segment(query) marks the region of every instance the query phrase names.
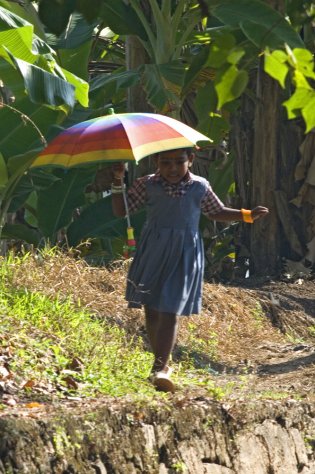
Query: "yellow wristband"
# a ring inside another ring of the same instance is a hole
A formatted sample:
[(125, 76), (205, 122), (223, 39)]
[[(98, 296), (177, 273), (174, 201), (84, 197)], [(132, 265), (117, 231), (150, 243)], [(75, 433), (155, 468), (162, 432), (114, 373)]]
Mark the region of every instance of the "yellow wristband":
[(254, 223), (254, 221), (252, 217), (252, 213), (251, 210), (243, 209), (241, 209), (242, 217), (244, 222), (249, 223)]

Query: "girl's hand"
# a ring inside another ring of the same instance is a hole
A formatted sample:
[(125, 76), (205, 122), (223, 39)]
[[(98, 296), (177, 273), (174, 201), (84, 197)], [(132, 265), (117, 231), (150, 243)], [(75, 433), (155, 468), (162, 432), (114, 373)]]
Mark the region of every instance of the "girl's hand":
[(265, 207), (261, 206), (258, 206), (251, 210), (251, 215), (253, 220), (256, 220), (266, 216), (269, 212), (269, 209)]
[(119, 163), (114, 163), (112, 166), (112, 170), (114, 178), (118, 180), (120, 180), (124, 177), (125, 173), (125, 166), (124, 162), (117, 162)]

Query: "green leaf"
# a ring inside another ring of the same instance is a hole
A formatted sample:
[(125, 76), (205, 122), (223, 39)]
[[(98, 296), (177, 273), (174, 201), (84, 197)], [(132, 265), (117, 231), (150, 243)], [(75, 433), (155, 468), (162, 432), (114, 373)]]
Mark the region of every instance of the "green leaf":
[(214, 191), (223, 202), (226, 198), (231, 185), (234, 179), (233, 166), (234, 162), (234, 158), (232, 154), (229, 154), (226, 160), (218, 160), (212, 163), (209, 167), (209, 181), (210, 181)]
[(89, 90), (89, 86), (87, 82), (79, 77), (78, 77), (69, 71), (65, 69), (62, 69), (62, 70), (67, 81), (75, 87), (75, 99), (84, 107), (88, 107), (89, 103), (89, 95), (88, 97)]
[(213, 41), (210, 45), (210, 49), (208, 59), (206, 65), (210, 67), (218, 68), (222, 66), (226, 61), (231, 51), (234, 47), (236, 42), (235, 38), (232, 34), (224, 30), (219, 32), (221, 33), (216, 35)]
[[(255, 29), (259, 28), (260, 34), (263, 27), (267, 33), (271, 43), (270, 47), (275, 47), (275, 39), (277, 38), (277, 47), (282, 46), (286, 43), (292, 47), (303, 47), (303, 42), (299, 35), (290, 25), (281, 14), (266, 3), (259, 0), (224, 0), (218, 1), (213, 4), (213, 0), (207, 0), (211, 13), (226, 25), (237, 26), (242, 26), (246, 30), (246, 34), (255, 37)], [(264, 44), (268, 45), (268, 41)]]
[(315, 108), (315, 92), (314, 90), (313, 95), (313, 96), (306, 106), (302, 108), (302, 115), (306, 124), (306, 129), (305, 133), (311, 132), (310, 131), (314, 128), (315, 128), (315, 112), (314, 114)]
[(108, 0), (102, 3), (102, 6), (98, 15), (106, 22), (113, 32), (120, 35), (135, 35), (139, 36), (143, 40), (147, 41), (147, 35), (145, 30), (141, 22), (133, 9), (123, 0)]
[(209, 46), (204, 46), (201, 50), (192, 60), (191, 64), (189, 68), (186, 72), (184, 79), (184, 83), (182, 93), (184, 96), (193, 84), (195, 80), (199, 77), (200, 73), (205, 67), (209, 54)]
[(298, 88), (290, 98), (282, 104), (286, 107), (289, 120), (295, 118), (301, 115), (301, 110), (313, 101), (315, 95), (315, 91), (308, 89), (302, 88)]
[(243, 48), (239, 47), (236, 47), (232, 49), (227, 56), (227, 62), (234, 65), (238, 64), (241, 59), (245, 54), (245, 50)]
[(76, 3), (76, 8), (84, 17), (88, 22), (88, 23), (92, 23), (94, 21), (99, 18), (99, 13), (102, 7), (103, 0), (93, 0), (93, 2), (85, 0), (77, 0)]
[(109, 74), (104, 74), (98, 75), (90, 81), (90, 96), (91, 106), (99, 107), (99, 103), (105, 104), (107, 100), (111, 102), (112, 97), (116, 94), (118, 90), (123, 91), (132, 86), (136, 84), (140, 81), (140, 75), (139, 71), (132, 70), (128, 71), (122, 71)]
[(189, 67), (181, 62), (183, 61), (173, 61), (171, 62), (159, 65), (159, 69), (161, 74), (168, 82), (169, 83), (182, 87), (184, 81), (184, 77), (185, 73), (188, 68)]
[[(33, 150), (24, 155), (18, 165), (13, 168), (11, 168), (12, 165), (9, 160), (8, 164), (9, 178), (6, 184), (3, 189), (2, 193), (2, 197), (7, 203), (11, 203), (13, 198), (18, 199), (20, 204), (24, 202), (30, 189), (26, 189), (23, 185), (23, 179), (27, 181), (26, 173), (34, 159), (37, 151)], [(22, 184), (19, 189), (19, 187), (22, 180)]]
[[(0, 108), (0, 148), (6, 160), (12, 156), (24, 154), (29, 150), (39, 147), (43, 147), (40, 138), (39, 131), (42, 135), (46, 135), (51, 125), (61, 122), (65, 116), (63, 111), (55, 110), (52, 108), (30, 102), (28, 98), (24, 96), (24, 99), (14, 104), (19, 113), (6, 107)], [(25, 119), (26, 115), (30, 120)]]
[[(208, 117), (202, 120), (198, 125), (198, 130), (205, 134), (211, 138), (215, 144), (219, 144), (226, 135), (230, 128), (230, 124), (219, 114), (215, 113), (210, 113)], [(212, 181), (211, 182), (213, 185)]]
[(312, 52), (306, 49), (296, 48), (293, 50), (293, 54), (296, 62), (295, 61), (294, 67), (299, 71), (305, 76), (310, 78), (315, 79), (314, 64), (314, 58)]
[(21, 224), (5, 224), (5, 225), (2, 231), (1, 238), (4, 239), (8, 239), (21, 240), (35, 246), (39, 245), (41, 237), (37, 231), (33, 229), (31, 229), (25, 225)]
[(48, 30), (57, 35), (60, 35), (67, 27), (70, 16), (73, 12), (75, 8), (75, 0), (42, 0), (39, 2), (38, 13), (40, 18), (42, 22), (47, 28)]
[(261, 50), (265, 49), (267, 47), (274, 49), (278, 48), (283, 47), (284, 43), (282, 37), (278, 37), (277, 31), (274, 31), (273, 29), (254, 21), (247, 20), (240, 23), (240, 27), (249, 40), (251, 40), (254, 45)]
[(20, 172), (22, 175), (25, 171), (25, 169), (29, 168), (31, 164), (36, 157), (40, 152), (43, 148), (36, 148), (22, 154), (13, 156), (8, 159), (8, 164), (7, 164), (10, 175), (11, 176), (12, 175)]
[(32, 52), (33, 27), (31, 25), (27, 25), (22, 27), (1, 32), (0, 33), (0, 42), (1, 46), (5, 46), (13, 55), (30, 63), (34, 63), (37, 57)]
[(296, 68), (293, 72), (293, 81), (296, 87), (296, 88), (300, 88), (312, 90), (313, 89), (312, 87), (306, 78), (304, 74), (297, 69)]
[(134, 85), (139, 81), (140, 77), (139, 71), (135, 70), (131, 70), (127, 71), (122, 71), (114, 73), (100, 75), (91, 80), (91, 84), (90, 89), (91, 93), (99, 89), (107, 88), (109, 84), (110, 85), (115, 87), (111, 90), (115, 91), (114, 92), (121, 88), (126, 88), (130, 87)]
[(0, 31), (4, 31), (9, 29), (12, 28), (17, 28), (30, 25), (30, 23), (17, 15), (16, 15), (5, 8), (4, 9), (1, 5), (0, 8)]
[(265, 52), (264, 68), (265, 72), (278, 81), (283, 88), (285, 88), (285, 80), (289, 71), (288, 65), (286, 64), (287, 56), (284, 52), (277, 50), (271, 53)]
[(7, 165), (2, 154), (0, 152), (0, 194), (1, 192), (1, 188), (2, 188), (7, 184), (8, 180), (8, 176)]
[(85, 187), (93, 181), (96, 171), (94, 167), (90, 167), (85, 169), (75, 169), (60, 171), (62, 178), (47, 189), (38, 192), (38, 221), (39, 227), (44, 236), (49, 238), (54, 243), (57, 231), (69, 225), (72, 219), (74, 209), (83, 205), (85, 201), (84, 194)]
[(27, 201), (24, 204), (24, 219), (27, 224), (33, 227), (34, 227), (38, 228), (37, 211), (37, 204), (38, 200), (36, 191), (33, 191), (28, 197)]
[(30, 24), (34, 26), (34, 31), (40, 38), (45, 39), (45, 34), (42, 23), (39, 19), (37, 11), (33, 4), (29, 2), (25, 2), (22, 4), (15, 2), (3, 0), (0, 0), (0, 5), (12, 13), (16, 15), (24, 20)]
[[(90, 56), (92, 41), (89, 41), (74, 49), (59, 49), (58, 54), (59, 62), (63, 69), (63, 71), (67, 70), (78, 77), (88, 82), (89, 77), (88, 70), (88, 65)], [(86, 85), (87, 89), (88, 91), (88, 85)]]
[(245, 89), (247, 85), (248, 81), (248, 73), (244, 70), (238, 70), (234, 65), (228, 66), (230, 67), (225, 67), (219, 71), (215, 79), (215, 87), (218, 97), (218, 107), (219, 109), (226, 103), (231, 101), (240, 96)]
[[(89, 206), (81, 213), (80, 217), (69, 226), (67, 233), (68, 241), (70, 246), (77, 246), (80, 242), (89, 238), (104, 237), (113, 239), (119, 237), (126, 239), (126, 234), (127, 224), (125, 218), (118, 218), (113, 215), (112, 208), (112, 200), (110, 196), (99, 200)], [(132, 225), (135, 229), (135, 235), (139, 235), (145, 218), (145, 211), (143, 210), (132, 215)]]
[[(210, 112), (215, 112), (217, 109), (218, 97), (214, 85), (213, 81), (208, 81), (204, 87), (200, 88), (197, 92), (195, 103), (196, 113), (198, 118), (198, 122), (209, 119)], [(202, 131), (202, 130), (198, 128), (201, 133), (207, 133)]]
[(178, 89), (176, 89), (174, 94), (174, 88), (169, 84), (164, 81), (159, 65), (153, 64), (145, 64), (143, 70), (144, 68), (143, 77), (143, 86), (145, 91), (147, 95), (147, 99), (154, 109), (158, 110), (164, 113), (170, 110), (178, 109), (180, 105), (180, 101), (178, 96), (176, 93)]
[(61, 34), (57, 36), (49, 33), (46, 36), (48, 44), (56, 50), (62, 50), (69, 49), (74, 50), (79, 47), (88, 42), (91, 41), (93, 35), (94, 29), (98, 22), (89, 23), (83, 18), (81, 14), (74, 12), (71, 16), (67, 25), (66, 31)]
[(64, 80), (47, 72), (40, 68), (17, 58), (12, 57), (14, 62), (24, 81), (24, 85), (31, 100), (35, 103), (39, 103), (56, 106), (64, 105), (65, 104), (72, 108), (75, 103), (75, 87)]
[(6, 50), (0, 46), (0, 76), (2, 81), (4, 85), (8, 87), (15, 101), (17, 101), (25, 97), (25, 88), (23, 80), (21, 80), (21, 75), (14, 66), (14, 64), (10, 56)]
[(9, 213), (14, 213), (23, 206), (26, 201), (33, 190), (29, 179), (27, 175), (20, 175), (20, 178), (16, 180), (15, 184), (11, 191), (5, 196), (10, 199), (10, 204), (8, 210)]
[[(25, 203), (29, 201), (29, 197), (33, 194), (34, 190), (37, 191), (45, 190), (46, 189), (57, 181), (59, 181), (59, 178), (40, 169), (34, 171), (34, 170), (29, 171), (29, 166), (33, 160), (27, 163), (24, 159), (24, 163), (20, 163), (20, 167), (16, 171), (16, 175), (20, 174), (20, 179), (15, 186), (13, 191), (10, 196), (11, 200), (9, 212), (16, 212), (20, 207), (25, 206)], [(22, 164), (25, 166), (23, 171)]]

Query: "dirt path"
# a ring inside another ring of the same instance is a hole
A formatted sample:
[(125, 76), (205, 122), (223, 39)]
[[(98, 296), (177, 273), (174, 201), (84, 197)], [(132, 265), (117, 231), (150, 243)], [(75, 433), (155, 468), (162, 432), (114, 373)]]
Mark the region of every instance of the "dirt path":
[[(244, 300), (253, 298), (261, 305), (266, 321), (260, 320), (257, 326), (257, 333), (246, 338), (246, 332), (249, 328), (249, 322), (241, 319), (239, 331), (237, 333), (240, 343), (228, 344), (229, 336), (221, 335), (224, 341), (218, 362), (212, 362), (212, 366), (216, 373), (215, 380), (218, 385), (223, 387), (232, 383), (231, 397), (236, 398), (240, 397), (281, 399), (292, 396), (298, 399), (314, 399), (315, 375), (315, 281), (298, 280), (292, 283), (282, 282), (272, 282), (261, 285), (250, 283), (245, 287), (233, 286), (225, 286), (224, 291), (229, 293), (229, 299), (238, 300), (235, 304), (239, 311), (245, 307)], [(221, 307), (226, 298), (221, 294)], [(267, 322), (267, 328), (263, 325)]]

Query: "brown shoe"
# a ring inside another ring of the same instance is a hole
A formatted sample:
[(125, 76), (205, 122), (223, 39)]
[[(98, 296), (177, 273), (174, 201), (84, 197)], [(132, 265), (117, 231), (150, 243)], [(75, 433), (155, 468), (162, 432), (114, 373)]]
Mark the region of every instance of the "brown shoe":
[(169, 367), (167, 366), (164, 370), (157, 372), (154, 373), (152, 378), (152, 382), (156, 389), (160, 391), (167, 392), (172, 392), (172, 394), (175, 390), (175, 386), (170, 377), (173, 370)]

